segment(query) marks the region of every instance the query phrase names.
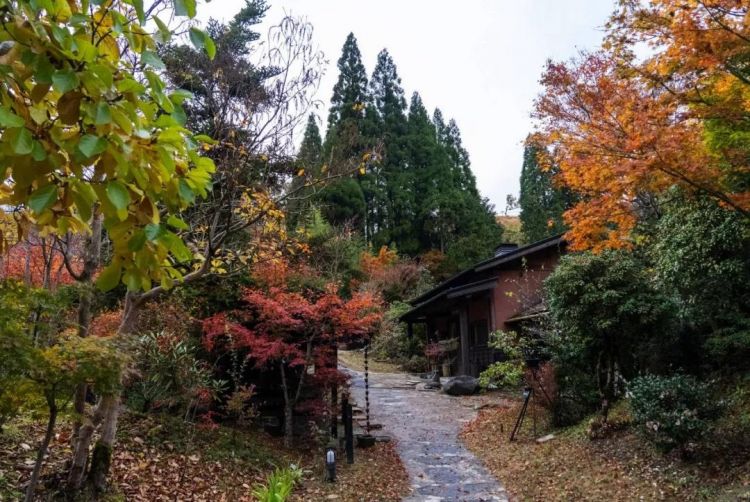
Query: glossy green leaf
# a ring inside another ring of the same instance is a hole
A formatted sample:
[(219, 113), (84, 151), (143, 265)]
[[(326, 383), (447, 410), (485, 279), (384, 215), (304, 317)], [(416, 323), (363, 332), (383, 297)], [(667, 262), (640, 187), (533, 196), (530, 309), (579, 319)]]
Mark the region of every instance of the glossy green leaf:
[(174, 0), (174, 4), (175, 14), (178, 16), (186, 16), (190, 18), (195, 17), (196, 13), (196, 0)]
[(181, 230), (188, 230), (189, 228), (188, 224), (185, 221), (178, 217), (173, 215), (170, 215), (167, 220), (167, 224), (168, 224), (174, 228)]
[(37, 214), (41, 213), (53, 205), (58, 200), (58, 190), (56, 185), (52, 184), (40, 188), (31, 194), (28, 202), (29, 208)]
[(156, 224), (149, 224), (144, 228), (145, 236), (151, 241), (155, 241), (159, 238), (163, 231), (163, 229), (160, 225)]
[(136, 252), (141, 250), (145, 244), (147, 239), (145, 232), (140, 230), (134, 234), (128, 242), (128, 249), (132, 252)]
[(189, 203), (192, 203), (195, 199), (195, 194), (188, 184), (184, 179), (180, 179), (178, 185), (180, 195), (183, 199)]
[(52, 79), (53, 88), (58, 92), (65, 93), (79, 87), (80, 82), (78, 77), (74, 71), (68, 69), (66, 70), (58, 70), (53, 74)]
[(78, 145), (78, 148), (88, 159), (103, 152), (107, 147), (107, 141), (103, 138), (88, 134), (82, 137)]
[(160, 69), (161, 70), (166, 68), (164, 63), (155, 52), (146, 50), (141, 55), (141, 59), (142, 63), (146, 64), (156, 69)]
[(0, 107), (0, 126), (10, 128), (24, 127), (25, 123), (24, 119), (14, 113), (6, 107)]
[(111, 112), (110, 107), (106, 102), (103, 101), (98, 104), (96, 109), (95, 124), (98, 125), (106, 125), (112, 123), (112, 116)]
[(17, 130), (16, 134), (13, 136), (12, 143), (14, 153), (21, 155), (27, 155), (31, 153), (33, 149), (33, 139), (31, 133), (28, 129), (25, 128)]
[(126, 210), (131, 201), (131, 199), (129, 191), (125, 185), (118, 181), (110, 181), (106, 187), (106, 193), (109, 200), (118, 211)]

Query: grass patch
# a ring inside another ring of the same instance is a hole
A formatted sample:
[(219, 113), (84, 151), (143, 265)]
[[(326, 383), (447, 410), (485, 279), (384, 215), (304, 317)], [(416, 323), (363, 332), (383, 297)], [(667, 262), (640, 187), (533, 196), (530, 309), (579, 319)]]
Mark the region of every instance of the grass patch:
[[(338, 358), (341, 364), (353, 370), (363, 372), (364, 370), (364, 352), (361, 350), (351, 350), (349, 351), (338, 349)], [(368, 370), (375, 373), (402, 373), (404, 372), (399, 365), (392, 363), (372, 360), (374, 359), (370, 355), (368, 362)]]

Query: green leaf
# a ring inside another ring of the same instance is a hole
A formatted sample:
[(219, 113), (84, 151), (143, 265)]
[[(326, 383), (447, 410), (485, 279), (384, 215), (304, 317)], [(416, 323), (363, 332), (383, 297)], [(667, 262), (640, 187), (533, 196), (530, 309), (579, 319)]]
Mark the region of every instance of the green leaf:
[(192, 256), (191, 253), (180, 237), (171, 232), (165, 232), (162, 238), (166, 246), (179, 262), (184, 262), (190, 260)]
[(163, 231), (162, 227), (157, 224), (149, 224), (144, 228), (145, 236), (151, 241), (155, 241), (162, 235)]
[(192, 203), (195, 199), (195, 194), (188, 184), (184, 179), (180, 179), (178, 185), (180, 195), (183, 199), (189, 203)]
[(209, 33), (194, 27), (190, 29), (189, 35), (191, 42), (196, 49), (200, 50), (204, 50), (210, 59), (214, 59), (216, 52), (216, 47), (214, 42), (208, 34)]
[(189, 228), (188, 224), (185, 221), (178, 217), (173, 215), (170, 215), (167, 220), (167, 224), (168, 224), (174, 228), (181, 230), (188, 230)]
[(39, 162), (44, 161), (47, 157), (47, 153), (42, 144), (38, 141), (33, 141), (32, 153), (32, 157), (35, 161)]
[(208, 34), (206, 34), (205, 42), (205, 46), (206, 52), (209, 58), (209, 59), (213, 60), (215, 58), (216, 52), (216, 46), (214, 42)]
[(196, 49), (200, 50), (204, 49), (205, 45), (205, 33), (201, 30), (195, 27), (191, 27), (189, 31), (189, 36), (192, 44)]
[(95, 124), (98, 125), (106, 125), (112, 123), (112, 116), (110, 108), (107, 103), (102, 101), (98, 104), (96, 109)]
[(106, 191), (107, 197), (117, 210), (126, 210), (131, 201), (130, 193), (125, 185), (118, 181), (111, 181), (107, 184)]
[(178, 16), (187, 16), (191, 18), (195, 17), (196, 13), (196, 0), (174, 0), (174, 4), (175, 14)]
[(19, 116), (14, 113), (6, 107), (0, 107), (0, 126), (4, 127), (11, 128), (23, 127), (25, 124), (25, 120)]
[(89, 134), (82, 136), (77, 147), (88, 159), (105, 151), (107, 147), (107, 141), (103, 138)]
[(99, 289), (106, 292), (115, 288), (119, 284), (121, 275), (121, 267), (119, 262), (113, 262), (101, 272), (96, 281), (96, 284)]
[(141, 250), (145, 244), (147, 238), (145, 232), (139, 229), (131, 238), (128, 242), (128, 249), (132, 252), (136, 252)]
[(28, 204), (30, 209), (36, 214), (40, 214), (54, 204), (58, 198), (58, 190), (56, 185), (51, 184), (40, 188), (33, 192), (29, 198)]
[(79, 79), (74, 71), (68, 69), (66, 70), (59, 70), (54, 73), (52, 77), (53, 88), (60, 93), (65, 93), (79, 87)]
[(12, 144), (14, 153), (18, 155), (27, 155), (31, 153), (33, 149), (33, 139), (31, 134), (29, 130), (25, 128), (18, 130), (17, 134), (12, 138)]
[(143, 0), (127, 0), (126, 4), (127, 3), (133, 6), (136, 11), (140, 26), (145, 24), (145, 16)]
[(167, 44), (170, 41), (172, 34), (171, 30), (168, 27), (158, 16), (153, 16), (153, 19), (156, 24), (158, 28), (158, 33), (156, 37), (159, 42), (163, 44)]
[(141, 60), (143, 64), (146, 64), (156, 69), (162, 70), (166, 68), (164, 63), (155, 52), (146, 50), (141, 55)]

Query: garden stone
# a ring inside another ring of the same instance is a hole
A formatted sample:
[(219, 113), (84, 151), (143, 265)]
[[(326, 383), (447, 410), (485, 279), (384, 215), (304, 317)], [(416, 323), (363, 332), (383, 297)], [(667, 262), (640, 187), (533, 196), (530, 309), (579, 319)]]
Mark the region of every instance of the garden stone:
[(449, 378), (442, 384), (443, 391), (449, 395), (455, 396), (472, 395), (478, 388), (478, 379), (467, 375), (462, 375)]

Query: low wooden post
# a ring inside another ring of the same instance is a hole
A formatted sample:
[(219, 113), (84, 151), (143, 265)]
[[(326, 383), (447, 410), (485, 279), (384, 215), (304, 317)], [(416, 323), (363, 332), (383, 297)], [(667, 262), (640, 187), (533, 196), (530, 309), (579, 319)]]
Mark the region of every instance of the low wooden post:
[(342, 420), (344, 424), (345, 440), (345, 446), (348, 464), (354, 464), (353, 420), (353, 413), (352, 406), (348, 401), (347, 397), (345, 395), (342, 399)]

